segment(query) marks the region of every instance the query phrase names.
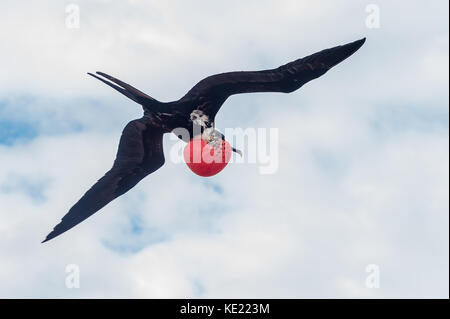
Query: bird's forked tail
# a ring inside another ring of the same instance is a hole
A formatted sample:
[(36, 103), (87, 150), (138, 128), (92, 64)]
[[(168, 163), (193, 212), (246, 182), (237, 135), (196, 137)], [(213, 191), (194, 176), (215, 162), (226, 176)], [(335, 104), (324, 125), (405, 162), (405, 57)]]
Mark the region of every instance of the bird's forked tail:
[[(109, 75), (102, 72), (97, 72), (94, 74), (88, 72), (88, 74), (96, 78), (111, 87), (118, 91), (132, 100), (144, 106), (144, 108), (160, 103), (155, 99), (146, 94), (130, 85)], [(106, 80), (98, 76), (99, 75), (107, 79)], [(112, 82), (117, 84), (110, 83)]]

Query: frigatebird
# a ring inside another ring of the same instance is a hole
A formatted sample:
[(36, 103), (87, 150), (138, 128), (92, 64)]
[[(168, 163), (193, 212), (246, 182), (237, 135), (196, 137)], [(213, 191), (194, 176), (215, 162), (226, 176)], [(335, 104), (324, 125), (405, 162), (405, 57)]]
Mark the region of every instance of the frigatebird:
[(242, 71), (223, 73), (210, 76), (200, 81), (179, 100), (171, 102), (160, 102), (130, 85), (102, 72), (87, 73), (100, 80), (142, 106), (144, 114), (141, 118), (130, 121), (123, 130), (120, 140), (116, 158), (111, 169), (91, 187), (69, 211), (47, 236), (43, 243), (54, 238), (75, 226), (102, 208), (110, 202), (133, 188), (138, 182), (161, 167), (165, 162), (162, 143), (164, 133), (174, 132), (175, 128), (183, 128), (193, 133), (199, 128), (202, 133), (201, 137), (210, 142), (225, 138), (221, 133), (214, 129), (215, 116), (228, 97), (234, 94), (257, 92), (275, 92), (290, 93), (300, 88), (306, 83), (323, 75), (330, 69), (347, 58), (359, 49), (366, 42), (364, 38), (354, 42), (324, 50), (286, 64), (274, 69), (259, 71)]

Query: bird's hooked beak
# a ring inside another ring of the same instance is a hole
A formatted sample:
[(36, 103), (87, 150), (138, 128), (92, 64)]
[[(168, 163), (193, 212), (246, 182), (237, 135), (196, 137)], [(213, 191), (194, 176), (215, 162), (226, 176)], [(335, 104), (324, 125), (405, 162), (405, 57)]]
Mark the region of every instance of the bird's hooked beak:
[(241, 158), (242, 156), (242, 151), (239, 150), (233, 147), (232, 146), (232, 151), (240, 155)]
[[(225, 136), (221, 133), (218, 131), (214, 129), (214, 124), (212, 121), (212, 126), (206, 126), (206, 127), (202, 133), (202, 139), (203, 139), (208, 143), (212, 143), (218, 142), (220, 146), (222, 142), (218, 141), (226, 141)], [(231, 147), (232, 151), (238, 154), (239, 154), (241, 158), (243, 155), (242, 151), (239, 150), (233, 147)], [(210, 121), (206, 123), (210, 124)]]

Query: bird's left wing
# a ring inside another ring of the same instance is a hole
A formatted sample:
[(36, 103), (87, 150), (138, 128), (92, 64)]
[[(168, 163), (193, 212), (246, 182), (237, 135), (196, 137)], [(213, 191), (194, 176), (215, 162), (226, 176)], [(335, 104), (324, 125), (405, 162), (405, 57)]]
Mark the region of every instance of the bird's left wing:
[(260, 71), (242, 71), (223, 73), (210, 76), (202, 80), (193, 87), (185, 96), (180, 99), (180, 102), (191, 102), (190, 104), (203, 111), (209, 116), (213, 118), (223, 103), (230, 95), (242, 93), (261, 92), (279, 92), (288, 93), (296, 90), (308, 82), (323, 75), (331, 68), (344, 60), (358, 50), (364, 44), (365, 38), (348, 44), (326, 49), (321, 51), (273, 69)]
[(163, 131), (152, 126), (151, 122), (147, 118), (143, 118), (131, 121), (127, 124), (122, 133), (116, 158), (112, 168), (85, 193), (81, 199), (77, 202), (47, 236), (44, 242), (49, 240), (61, 234), (75, 226), (102, 208), (114, 199), (128, 191), (147, 175), (155, 171), (165, 163), (162, 144)]

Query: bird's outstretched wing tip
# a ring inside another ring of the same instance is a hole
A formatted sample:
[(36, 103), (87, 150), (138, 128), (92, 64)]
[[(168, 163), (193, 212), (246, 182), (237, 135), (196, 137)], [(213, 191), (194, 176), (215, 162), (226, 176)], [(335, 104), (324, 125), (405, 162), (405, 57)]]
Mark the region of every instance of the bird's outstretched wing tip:
[(352, 49), (352, 51), (356, 51), (362, 46), (363, 46), (366, 41), (366, 37), (364, 37), (360, 39), (347, 44), (348, 45), (344, 45), (344, 47), (347, 47)]
[(48, 241), (54, 237), (51, 237), (51, 234), (53, 233), (49, 233), (46, 237), (41, 243), (42, 244)]
[(62, 229), (61, 224), (60, 222), (59, 224), (54, 227), (53, 229), (46, 237), (41, 243), (44, 243), (51, 240), (52, 239), (60, 235), (72, 227), (67, 228), (67, 230), (64, 226)]
[(356, 51), (363, 46), (366, 41), (366, 37), (364, 37), (351, 43), (350, 44), (354, 49)]
[(59, 234), (54, 231), (56, 230), (52, 230), (45, 238), (41, 243), (43, 243), (47, 242), (52, 239), (59, 235)]
[(312, 57), (316, 57), (330, 69), (345, 60), (352, 55), (362, 47), (366, 40), (366, 37), (343, 45), (332, 48), (324, 50), (312, 55), (305, 58), (306, 60)]
[(356, 44), (360, 47), (366, 42), (367, 38), (365, 37), (364, 37), (359, 40), (355, 41), (355, 45)]

